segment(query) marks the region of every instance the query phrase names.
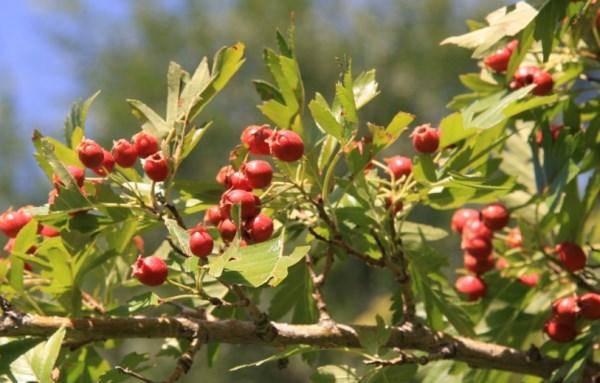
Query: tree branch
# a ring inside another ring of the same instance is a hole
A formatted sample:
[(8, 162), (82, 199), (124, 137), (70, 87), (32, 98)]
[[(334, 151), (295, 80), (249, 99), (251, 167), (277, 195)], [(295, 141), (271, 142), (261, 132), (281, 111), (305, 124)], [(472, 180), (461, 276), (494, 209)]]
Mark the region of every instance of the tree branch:
[[(339, 324), (333, 329), (316, 324), (308, 325), (298, 325), (270, 322), (277, 331), (271, 341), (257, 333), (257, 325), (251, 322), (234, 320), (204, 320), (182, 317), (72, 318), (28, 315), (19, 320), (9, 317), (3, 317), (0, 321), (0, 337), (31, 336), (48, 337), (63, 325), (67, 329), (66, 344), (114, 339), (143, 338), (198, 338), (205, 342), (216, 342), (234, 344), (259, 344), (277, 346), (300, 344), (312, 345), (324, 348), (360, 348), (358, 335), (358, 331), (375, 331), (374, 326), (352, 326)], [(532, 357), (529, 352), (499, 345), (433, 331), (426, 327), (408, 323), (392, 328), (387, 347), (395, 347), (405, 350), (418, 350), (430, 353), (436, 353), (447, 344), (455, 345), (455, 353), (450, 358), (467, 363), (474, 368), (495, 369), (539, 376), (547, 378), (565, 362), (563, 360), (542, 356)], [(586, 366), (586, 375), (590, 377), (600, 373), (600, 365), (591, 363)]]

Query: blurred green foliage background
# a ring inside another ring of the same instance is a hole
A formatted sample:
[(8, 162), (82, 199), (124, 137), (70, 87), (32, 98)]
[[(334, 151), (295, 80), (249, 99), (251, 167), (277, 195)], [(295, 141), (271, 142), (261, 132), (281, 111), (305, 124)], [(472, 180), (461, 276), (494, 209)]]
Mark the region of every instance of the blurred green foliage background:
[[(204, 55), (211, 56), (221, 46), (242, 40), (247, 46), (247, 62), (232, 82), (203, 115), (207, 119), (214, 119), (215, 124), (183, 169), (183, 177), (199, 179), (214, 177), (217, 169), (226, 162), (229, 149), (235, 145), (244, 126), (265, 121), (255, 107), (259, 102), (250, 80), (267, 77), (262, 61), (262, 47), (275, 45), (274, 30), (287, 28), (293, 12), (297, 31), (297, 49), (308, 100), (317, 89), (328, 98), (332, 95), (343, 55), (352, 57), (355, 72), (375, 67), (382, 94), (364, 110), (365, 120), (385, 124), (399, 109), (416, 114), (418, 123), (431, 122), (436, 125), (446, 113), (445, 105), (461, 88), (457, 76), (473, 69), (476, 64), (466, 50), (438, 44), (446, 36), (466, 32), (465, 19), (479, 19), (492, 10), (508, 3), (495, 0), (270, 0), (149, 0), (133, 2), (60, 0), (26, 2), (26, 7), (36, 12), (41, 21), (36, 31), (51, 48), (32, 55), (43, 64), (46, 54), (60, 55), (67, 66), (64, 70), (76, 86), (65, 86), (64, 79), (46, 77), (59, 96), (57, 100), (39, 99), (28, 105), (26, 120), (15, 105), (13, 94), (21, 84), (0, 88), (0, 209), (24, 203), (44, 203), (50, 186), (32, 161), (32, 148), (27, 139), (34, 127), (57, 137), (62, 137), (62, 119), (36, 119), (36, 112), (51, 103), (64, 105), (64, 116), (68, 111), (69, 99), (85, 98), (100, 88), (102, 93), (92, 108), (90, 136), (109, 148), (113, 139), (131, 136), (140, 128), (124, 99), (138, 98), (157, 110), (162, 110), (166, 94), (165, 73), (171, 59), (192, 70)], [(331, 303), (331, 310), (340, 321), (372, 321), (375, 312), (386, 312), (392, 277), (351, 264), (337, 264), (325, 291)], [(202, 353), (186, 381), (223, 382), (275, 381), (306, 382), (310, 369), (294, 360), (286, 369), (280, 370), (272, 364), (232, 373), (227, 370), (237, 364), (257, 360), (272, 350), (249, 347), (222, 347), (223, 356), (210, 371)], [(157, 350), (158, 342), (135, 341), (121, 347), (120, 352)], [(418, 212), (420, 219), (447, 226), (447, 216), (427, 210)], [(412, 153), (406, 139), (401, 144), (390, 149), (390, 153)], [(152, 371), (167, 371), (171, 362)], [(325, 363), (328, 356), (325, 352), (319, 363)], [(10, 71), (0, 78), (11, 78)]]

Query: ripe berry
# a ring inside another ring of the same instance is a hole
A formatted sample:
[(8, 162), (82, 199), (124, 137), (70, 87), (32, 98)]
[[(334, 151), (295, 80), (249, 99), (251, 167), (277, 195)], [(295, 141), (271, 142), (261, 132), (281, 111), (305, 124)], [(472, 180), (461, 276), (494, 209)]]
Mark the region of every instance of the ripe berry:
[(518, 40), (512, 40), (506, 47), (499, 49), (493, 54), (490, 55), (484, 59), (484, 64), (491, 69), (497, 72), (504, 72), (507, 68), (512, 54), (518, 45)]
[(476, 257), (472, 255), (467, 252), (465, 252), (463, 256), (464, 265), (466, 269), (476, 274), (482, 274), (494, 268), (495, 262), (492, 254), (487, 257)]
[(440, 136), (439, 131), (436, 129), (432, 128), (430, 124), (426, 124), (416, 127), (411, 135), (412, 141), (413, 146), (416, 151), (420, 153), (433, 153), (438, 149)]
[(232, 166), (228, 165), (221, 167), (216, 177), (216, 181), (227, 188), (231, 187), (230, 177), (235, 171)]
[(578, 245), (574, 243), (568, 242), (564, 242), (557, 245), (555, 249), (559, 256), (560, 260), (567, 269), (573, 272), (580, 270), (584, 268), (586, 263), (586, 256), (582, 248)]
[(190, 236), (189, 241), (189, 245), (191, 252), (195, 255), (199, 257), (206, 257), (212, 252), (214, 243), (212, 238), (202, 225), (197, 225), (197, 226), (189, 230)]
[(11, 208), (0, 215), (0, 230), (8, 237), (12, 238), (16, 237), (19, 232), (32, 218), (32, 216), (22, 208), (15, 211), (14, 212)]
[(542, 96), (547, 95), (551, 93), (554, 85), (553, 77), (546, 71), (541, 70), (534, 74), (533, 82), (537, 85), (533, 88), (533, 93), (538, 96)]
[(403, 176), (407, 176), (411, 174), (412, 170), (412, 160), (407, 157), (397, 155), (392, 157), (386, 158), (384, 160), (386, 163), (389, 171), (395, 179), (399, 179)]
[(243, 219), (254, 217), (259, 213), (260, 209), (257, 205), (257, 202), (254, 194), (244, 190), (234, 189), (223, 194), (220, 205), (223, 215), (229, 217), (232, 205), (237, 204), (241, 205), (241, 215)]
[(389, 210), (390, 208), (394, 216), (403, 209), (403, 201), (399, 199), (395, 201), (394, 201), (392, 196), (388, 195), (385, 200), (386, 206)]
[(270, 155), (270, 150), (268, 141), (271, 137), (273, 135), (273, 131), (266, 125), (258, 126), (260, 125), (250, 125), (243, 130), (241, 137), (241, 141), (246, 148), (248, 148), (249, 152), (256, 155)]
[(515, 74), (510, 86), (513, 90), (532, 84), (536, 85), (533, 90), (533, 94), (540, 96), (547, 95), (552, 91), (553, 85), (553, 79), (549, 73), (534, 66), (525, 66), (519, 68)]
[(229, 186), (230, 188), (243, 190), (249, 191), (253, 190), (250, 182), (247, 176), (241, 171), (237, 171), (232, 173), (229, 177)]
[(208, 208), (206, 212), (204, 217), (204, 221), (205, 225), (208, 225), (217, 226), (224, 218), (220, 209), (219, 206), (213, 206), (209, 208)]
[(220, 234), (222, 239), (227, 242), (233, 240), (236, 234), (237, 230), (236, 224), (230, 219), (223, 219), (218, 225), (217, 230), (218, 230)]
[(577, 297), (573, 296), (568, 297), (564, 297), (557, 300), (552, 304), (552, 310), (554, 317), (561, 320), (565, 320), (574, 321), (579, 313), (580, 309), (578, 306), (578, 302)]
[(479, 220), (481, 214), (477, 210), (468, 208), (463, 208), (455, 211), (452, 217), (451, 222), (451, 229), (456, 232), (462, 233), (464, 227), (467, 222), (473, 220)]
[(137, 150), (135, 145), (124, 139), (119, 139), (118, 141), (114, 142), (113, 146), (112, 153), (114, 160), (118, 165), (122, 167), (127, 168), (134, 166), (138, 156)]
[(503, 204), (498, 203), (495, 203), (485, 206), (481, 211), (482, 220), (486, 226), (492, 230), (496, 231), (501, 229), (507, 225), (510, 218), (509, 212)]
[(268, 162), (261, 160), (254, 160), (250, 161), (243, 166), (243, 171), (247, 178), (251, 187), (255, 189), (261, 189), (266, 187), (270, 185), (272, 178), (273, 174), (273, 170), (271, 166)]
[[(85, 170), (81, 168), (74, 166), (68, 165), (66, 168), (75, 181), (78, 187), (83, 186), (85, 179)], [(55, 188), (59, 189), (60, 187), (64, 187), (64, 183), (57, 174), (53, 174), (52, 177), (53, 183)]]
[(132, 239), (137, 250), (142, 254), (146, 253), (145, 252), (144, 245), (144, 239), (139, 235), (135, 235)]
[(255, 243), (263, 242), (269, 239), (273, 233), (274, 229), (273, 224), (273, 220), (269, 217), (263, 214), (260, 214), (255, 217), (247, 221), (245, 225), (245, 229), (251, 241)]
[(132, 266), (133, 270), (132, 275), (142, 283), (148, 286), (157, 286), (163, 284), (167, 277), (168, 273), (167, 265), (162, 259), (155, 256), (144, 257), (138, 256), (138, 257), (134, 265)]
[(463, 228), (461, 247), (463, 250), (468, 252), (472, 255), (478, 257), (486, 257), (490, 255), (492, 251), (492, 242), (491, 244), (492, 233), (482, 221), (476, 220), (472, 220), (467, 222)]
[[(549, 128), (550, 131), (551, 141), (554, 142), (558, 139), (561, 133), (564, 129), (564, 124), (551, 124)], [(541, 146), (543, 142), (543, 132), (541, 128), (537, 128), (539, 129), (536, 132), (536, 142), (538, 146)]]
[(288, 130), (275, 132), (269, 141), (270, 150), (272, 155), (278, 159), (285, 162), (293, 162), (299, 160), (302, 156), (304, 152), (304, 144), (301, 137), (295, 132)]
[(508, 267), (509, 265), (508, 260), (507, 262), (505, 258), (500, 258), (502, 257), (498, 258), (495, 265), (496, 269), (501, 270), (502, 270)]
[(530, 287), (534, 287), (538, 284), (539, 280), (539, 274), (535, 273), (533, 273), (529, 274), (521, 275), (518, 279), (520, 283), (526, 286)]
[(137, 151), (137, 155), (141, 158), (145, 158), (157, 152), (159, 148), (158, 149), (158, 145), (157, 138), (153, 135), (149, 133), (143, 131), (136, 134), (132, 138)]
[(456, 289), (461, 293), (468, 295), (469, 300), (473, 301), (485, 296), (486, 286), (483, 280), (476, 276), (468, 275), (466, 276), (462, 276), (458, 278), (455, 284)]
[(93, 168), (92, 171), (96, 174), (102, 177), (104, 177), (113, 171), (115, 163), (114, 157), (113, 157), (112, 153), (104, 149), (103, 150), (103, 160), (100, 166), (96, 168)]
[(575, 326), (575, 323), (566, 322), (559, 320), (556, 318), (552, 318), (545, 323), (544, 328), (545, 333), (554, 341), (563, 343), (568, 342), (572, 340), (576, 337), (577, 333)]
[(56, 237), (60, 235), (60, 232), (56, 229), (50, 226), (46, 225), (42, 225), (41, 227), (40, 234), (44, 237), (50, 238), (51, 237)]
[(507, 237), (506, 241), (508, 246), (512, 248), (521, 248), (523, 244), (523, 240), (521, 232), (519, 228), (515, 227), (510, 230)]
[(144, 160), (144, 164), (143, 166), (144, 170), (150, 179), (156, 182), (160, 182), (165, 180), (169, 173), (169, 166), (168, 161), (165, 157), (162, 152), (159, 151)]
[(511, 89), (517, 89), (529, 85), (533, 83), (534, 74), (540, 71), (539, 67), (531, 66), (523, 66), (518, 68), (514, 75), (513, 80), (511, 84)]
[(580, 312), (583, 317), (591, 320), (600, 319), (600, 294), (592, 293), (586, 293), (578, 298), (578, 304), (581, 311)]
[(104, 158), (103, 150), (101, 146), (94, 141), (89, 139), (83, 139), (77, 148), (78, 157), (85, 167), (93, 169), (98, 167), (102, 162)]

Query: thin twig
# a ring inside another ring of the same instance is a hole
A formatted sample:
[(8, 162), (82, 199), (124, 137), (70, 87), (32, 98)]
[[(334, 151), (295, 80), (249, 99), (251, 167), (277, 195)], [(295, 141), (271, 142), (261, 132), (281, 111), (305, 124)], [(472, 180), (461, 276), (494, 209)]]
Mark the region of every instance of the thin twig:
[(450, 344), (441, 347), (439, 351), (430, 353), (426, 355), (417, 356), (413, 354), (409, 354), (401, 350), (397, 349), (395, 350), (399, 353), (398, 357), (390, 359), (370, 358), (364, 361), (365, 364), (370, 365), (374, 365), (381, 367), (391, 366), (405, 364), (412, 364), (417, 363), (421, 365), (425, 365), (432, 361), (434, 361), (453, 358), (456, 353), (456, 345)]
[(153, 381), (130, 369), (126, 367), (118, 366), (116, 366), (115, 369), (123, 374), (130, 376), (139, 380), (145, 383), (157, 383)]
[(90, 294), (82, 290), (81, 295), (82, 293), (82, 298), (84, 302), (88, 307), (102, 315), (106, 314), (106, 310), (104, 306)]
[[(317, 308), (319, 312), (319, 324), (326, 326), (333, 327), (336, 325), (328, 311), (326, 303), (322, 293), (321, 288), (325, 281), (325, 272), (319, 275), (315, 272), (312, 257), (309, 252), (305, 258), (306, 263), (312, 282), (313, 286), (312, 291), (312, 296), (315, 301)], [(332, 249), (328, 249), (328, 254), (332, 253)], [(326, 259), (330, 259), (332, 258), (328, 255)]]
[(201, 347), (202, 343), (197, 335), (192, 338), (189, 345), (187, 349), (179, 358), (176, 366), (174, 370), (171, 374), (163, 383), (174, 383), (186, 374), (188, 373), (193, 363), (195, 355)]
[(234, 284), (235, 285), (226, 285), (240, 300), (247, 303), (246, 307), (256, 326), (257, 335), (262, 339), (267, 340), (273, 340), (277, 335), (277, 330), (271, 323), (267, 314), (261, 311), (256, 305), (246, 294), (242, 287)]

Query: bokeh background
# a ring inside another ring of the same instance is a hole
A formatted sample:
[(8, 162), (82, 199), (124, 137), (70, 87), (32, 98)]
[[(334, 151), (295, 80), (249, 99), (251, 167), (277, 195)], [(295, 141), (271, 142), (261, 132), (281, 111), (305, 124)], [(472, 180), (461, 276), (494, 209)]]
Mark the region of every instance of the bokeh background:
[[(308, 99), (318, 90), (330, 98), (338, 75), (340, 59), (345, 55), (352, 56), (354, 72), (376, 67), (382, 94), (365, 109), (364, 120), (385, 123), (399, 110), (417, 114), (417, 122), (438, 122), (447, 112), (445, 104), (462, 89), (456, 76), (476, 68), (467, 50), (438, 44), (445, 37), (466, 32), (466, 19), (480, 19), (488, 12), (512, 2), (493, 0), (155, 0), (136, 1), (103, 0), (25, 0), (5, 2), (1, 11), (0, 32), (0, 211), (26, 203), (44, 203), (50, 186), (36, 166), (29, 137), (34, 128), (60, 139), (64, 120), (72, 102), (103, 90), (91, 110), (88, 135), (109, 148), (113, 138), (128, 137), (140, 129), (137, 121), (131, 114), (124, 98), (138, 98), (157, 110), (162, 110), (166, 94), (165, 75), (169, 60), (175, 60), (191, 71), (203, 56), (211, 56), (221, 46), (242, 40), (247, 46), (247, 61), (240, 72), (203, 115), (214, 120), (215, 125), (183, 170), (186, 177), (199, 179), (213, 176), (226, 159), (228, 151), (239, 139), (239, 134), (245, 125), (264, 121), (255, 106), (260, 102), (249, 80), (267, 77), (261, 59), (263, 46), (274, 46), (274, 30), (288, 28), (291, 11), (295, 14), (298, 54)], [(334, 314), (341, 320), (371, 322), (375, 312), (385, 312), (389, 305), (390, 279), (354, 265), (340, 265), (334, 272), (326, 290)], [(204, 353), (200, 356), (187, 380), (211, 382), (306, 381), (310, 370), (295, 361), (282, 371), (271, 365), (229, 373), (228, 369), (240, 363), (257, 360), (271, 351), (253, 347), (222, 347), (223, 356), (212, 370), (207, 370)], [(447, 215), (420, 210), (420, 218), (435, 224), (447, 224)], [(127, 350), (147, 351), (150, 343), (135, 341), (124, 345), (111, 359)], [(391, 152), (410, 152), (407, 143), (399, 143)], [(173, 362), (151, 370), (157, 377)]]

